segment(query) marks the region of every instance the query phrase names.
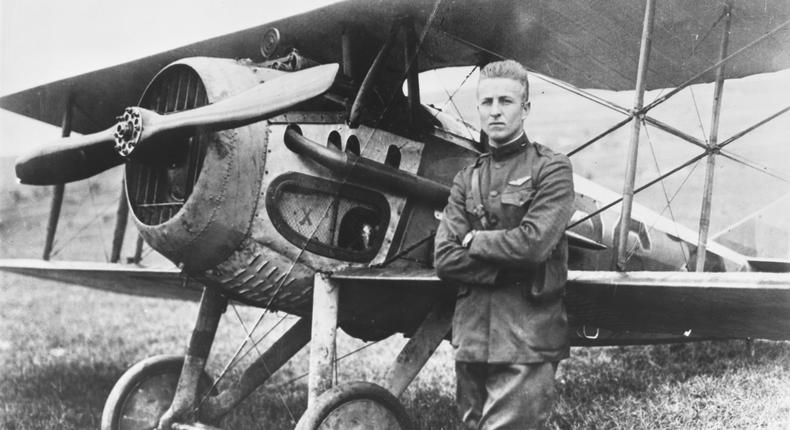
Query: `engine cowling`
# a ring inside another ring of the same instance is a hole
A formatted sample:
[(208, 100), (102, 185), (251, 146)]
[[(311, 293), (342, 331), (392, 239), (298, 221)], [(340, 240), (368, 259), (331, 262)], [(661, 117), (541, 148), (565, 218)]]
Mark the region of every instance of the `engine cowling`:
[[(126, 165), (126, 192), (131, 211), (140, 233), (150, 246), (191, 273), (197, 273), (211, 268), (228, 258), (247, 235), (256, 209), (265, 161), (267, 127), (265, 123), (257, 123), (244, 127), (212, 133), (190, 132), (155, 143), (162, 149), (154, 161), (131, 162)], [(267, 71), (239, 61), (211, 58), (189, 58), (171, 64), (157, 74), (143, 93), (139, 106), (164, 114), (190, 109), (215, 102), (253, 87), (277, 71)]]

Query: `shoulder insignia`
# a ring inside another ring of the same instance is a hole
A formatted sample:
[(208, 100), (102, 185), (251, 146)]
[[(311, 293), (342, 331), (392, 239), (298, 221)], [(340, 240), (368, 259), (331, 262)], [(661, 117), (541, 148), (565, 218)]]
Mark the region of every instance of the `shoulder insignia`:
[(509, 181), (508, 184), (511, 185), (516, 186), (520, 186), (524, 184), (531, 179), (531, 175), (528, 175), (523, 177)]

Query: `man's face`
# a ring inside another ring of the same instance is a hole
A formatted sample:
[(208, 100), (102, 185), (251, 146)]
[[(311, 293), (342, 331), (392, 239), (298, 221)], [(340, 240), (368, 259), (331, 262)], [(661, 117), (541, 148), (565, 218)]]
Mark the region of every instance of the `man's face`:
[(525, 88), (519, 81), (508, 78), (483, 78), (478, 85), (478, 108), (481, 126), (487, 135), (492, 146), (497, 147), (519, 136), (523, 130), (523, 123), (529, 111), (529, 103), (524, 101)]

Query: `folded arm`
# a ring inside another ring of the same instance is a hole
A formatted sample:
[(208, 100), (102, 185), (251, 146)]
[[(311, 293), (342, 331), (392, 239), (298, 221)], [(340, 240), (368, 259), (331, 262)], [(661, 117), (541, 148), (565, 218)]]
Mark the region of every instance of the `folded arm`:
[(517, 266), (527, 263), (539, 263), (545, 261), (562, 236), (573, 213), (574, 194), (571, 163), (566, 156), (556, 155), (542, 168), (537, 191), (534, 198), (519, 225), (513, 229), (480, 231), (475, 235), (467, 254), (472, 259), (505, 266)]
[(456, 175), (446, 207), (435, 238), (435, 267), (438, 276), (443, 279), (451, 280), (482, 285), (494, 285), (500, 266), (487, 261), (471, 257), (469, 250), (461, 246), (462, 239), (472, 228), (466, 215), (465, 206), (466, 193), (464, 175), (468, 174), (468, 169), (464, 169)]

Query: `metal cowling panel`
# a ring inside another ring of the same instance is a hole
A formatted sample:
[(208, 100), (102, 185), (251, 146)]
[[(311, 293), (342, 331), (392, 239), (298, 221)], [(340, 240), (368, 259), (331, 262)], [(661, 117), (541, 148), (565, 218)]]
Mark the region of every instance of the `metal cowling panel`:
[[(198, 130), (158, 144), (162, 147), (161, 166), (128, 164), (126, 174), (128, 199), (141, 234), (154, 249), (192, 273), (197, 273), (214, 267), (233, 253), (247, 236), (256, 207), (265, 160), (267, 127), (265, 122), (213, 133), (202, 133)], [(258, 85), (260, 79), (254, 66), (233, 60), (209, 58), (188, 58), (167, 66), (151, 82), (141, 98), (141, 105), (166, 113), (213, 103)]]

